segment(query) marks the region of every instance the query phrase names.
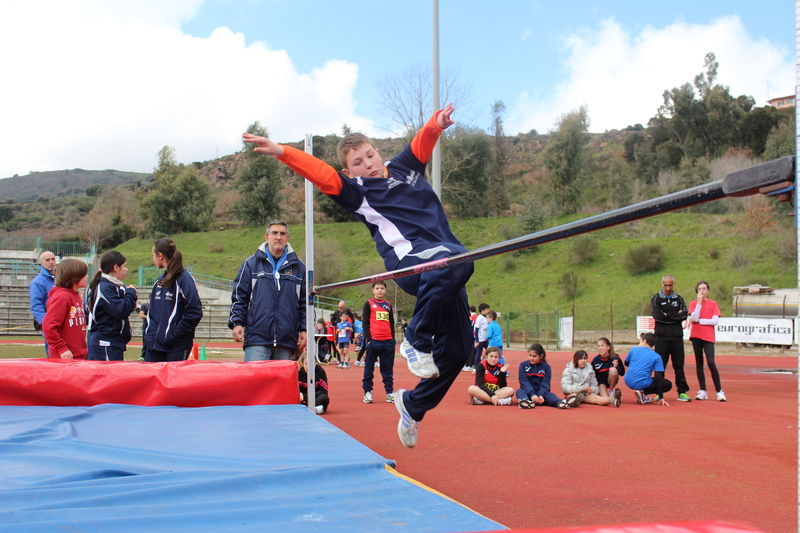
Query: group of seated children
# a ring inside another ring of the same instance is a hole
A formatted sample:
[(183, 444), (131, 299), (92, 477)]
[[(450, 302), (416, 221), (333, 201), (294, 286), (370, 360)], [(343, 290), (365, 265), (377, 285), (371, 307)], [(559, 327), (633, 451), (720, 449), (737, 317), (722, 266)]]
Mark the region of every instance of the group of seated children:
[(564, 398), (559, 397), (550, 390), (552, 370), (546, 359), (546, 352), (540, 344), (532, 344), (529, 349), (529, 359), (519, 365), (519, 389), (508, 386), (506, 377), (509, 365), (500, 361), (500, 354), (496, 347), (490, 347), (486, 350), (485, 357), (476, 368), (475, 382), (467, 391), (474, 405), (489, 404), (503, 406), (512, 405), (512, 396), (516, 396), (519, 408), (530, 409), (543, 405), (564, 409), (576, 407), (583, 403), (620, 407), (622, 392), (618, 385), (620, 376), (624, 376), (626, 385), (633, 390), (639, 404), (645, 404), (653, 401), (649, 396), (654, 393), (658, 402), (663, 405), (668, 405), (663, 396), (673, 386), (664, 377), (664, 367), (660, 357), (653, 349), (656, 337), (651, 333), (643, 333), (638, 347), (631, 348), (624, 363), (614, 351), (612, 343), (604, 336), (597, 341), (598, 353), (590, 363), (588, 353), (583, 350), (577, 350), (562, 373), (561, 387)]

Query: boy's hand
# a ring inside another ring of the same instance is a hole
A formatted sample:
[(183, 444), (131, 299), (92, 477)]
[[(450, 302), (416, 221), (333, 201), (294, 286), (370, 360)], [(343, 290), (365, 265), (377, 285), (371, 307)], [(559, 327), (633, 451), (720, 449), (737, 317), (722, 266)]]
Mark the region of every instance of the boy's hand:
[(455, 121), (451, 119), (451, 116), (454, 111), (454, 107), (452, 103), (449, 103), (442, 111), (437, 117), (437, 122), (438, 126), (442, 129), (446, 129), (455, 123)]
[(284, 153), (284, 148), (280, 145), (267, 138), (247, 133), (243, 133), (242, 137), (244, 142), (258, 145), (254, 149), (255, 152), (276, 156), (282, 156)]

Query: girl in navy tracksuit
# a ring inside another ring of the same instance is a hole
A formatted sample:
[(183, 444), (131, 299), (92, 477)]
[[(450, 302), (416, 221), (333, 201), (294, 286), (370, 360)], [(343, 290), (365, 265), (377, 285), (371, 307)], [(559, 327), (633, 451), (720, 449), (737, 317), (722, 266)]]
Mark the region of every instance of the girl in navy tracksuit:
[(551, 373), (551, 367), (546, 361), (546, 352), (540, 344), (536, 343), (531, 345), (529, 349), (529, 360), (521, 363), (519, 369), (519, 380), (521, 388), (516, 391), (519, 408), (530, 409), (542, 404), (563, 409), (579, 404), (577, 399), (562, 400), (550, 391)]
[(126, 259), (120, 252), (110, 251), (101, 256), (100, 268), (91, 281), (88, 291), (87, 303), (89, 310), (89, 328), (90, 334), (88, 360), (123, 361), (126, 347), (132, 336), (129, 317), (135, 308), (138, 296), (134, 286), (125, 287), (123, 282), (128, 272)]
[(203, 315), (202, 306), (193, 277), (183, 268), (181, 252), (177, 248), (173, 240), (168, 238), (160, 238), (153, 245), (153, 261), (158, 268), (164, 268), (165, 272), (156, 280), (151, 293), (145, 342), (146, 349), (145, 362), (181, 361), (186, 359), (192, 347), (195, 330)]

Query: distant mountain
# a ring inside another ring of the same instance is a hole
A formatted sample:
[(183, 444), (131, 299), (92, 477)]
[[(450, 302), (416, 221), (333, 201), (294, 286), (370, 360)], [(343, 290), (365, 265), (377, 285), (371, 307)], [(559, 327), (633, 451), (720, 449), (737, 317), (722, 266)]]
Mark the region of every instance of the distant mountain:
[(41, 197), (53, 198), (67, 196), (82, 195), (87, 187), (97, 184), (106, 184), (110, 186), (123, 185), (138, 181), (147, 182), (152, 178), (152, 174), (110, 170), (93, 171), (80, 169), (43, 172), (33, 172), (27, 175), (0, 179), (0, 200), (12, 199), (17, 202), (32, 200)]

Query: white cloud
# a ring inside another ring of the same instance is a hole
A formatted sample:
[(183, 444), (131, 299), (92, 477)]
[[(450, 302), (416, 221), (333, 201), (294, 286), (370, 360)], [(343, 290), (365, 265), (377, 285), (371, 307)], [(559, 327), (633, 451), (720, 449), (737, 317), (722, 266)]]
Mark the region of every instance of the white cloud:
[(737, 16), (719, 18), (707, 24), (688, 24), (680, 21), (663, 28), (646, 27), (637, 35), (633, 35), (613, 20), (604, 20), (597, 29), (585, 30), (568, 36), (564, 41), (565, 63), (568, 74), (551, 96), (543, 97), (523, 92), (509, 110), (508, 132), (527, 131), (534, 128), (541, 132), (551, 130), (559, 116), (587, 104), (592, 124), (589, 130), (597, 132), (638, 123), (646, 124), (663, 102), (662, 95), (665, 90), (693, 81), (695, 76), (704, 71), (703, 63), (706, 52), (714, 52), (720, 65), (717, 83), (728, 85), (734, 97), (743, 94), (754, 96), (758, 105), (766, 104), (769, 81), (769, 97), (794, 94), (794, 67), (790, 51), (763, 38), (757, 39), (750, 35)]
[(245, 37), (222, 26), (205, 39), (182, 34), (179, 21), (192, 18), (201, 0), (114, 2), (98, 0), (0, 2), (0, 68), (4, 81), (0, 89), (0, 147), (0, 178), (34, 171), (74, 168), (152, 171), (158, 150), (165, 145), (175, 146), (180, 162), (203, 161), (241, 149), (240, 133), (252, 122), (259, 119), (276, 141), (300, 141), (306, 132), (326, 133), (339, 130), (342, 123), (368, 132), (372, 128), (367, 120), (355, 115), (353, 93), (358, 77), (358, 65), (333, 59), (308, 73), (297, 72), (286, 51), (272, 50), (262, 43), (246, 44)]

